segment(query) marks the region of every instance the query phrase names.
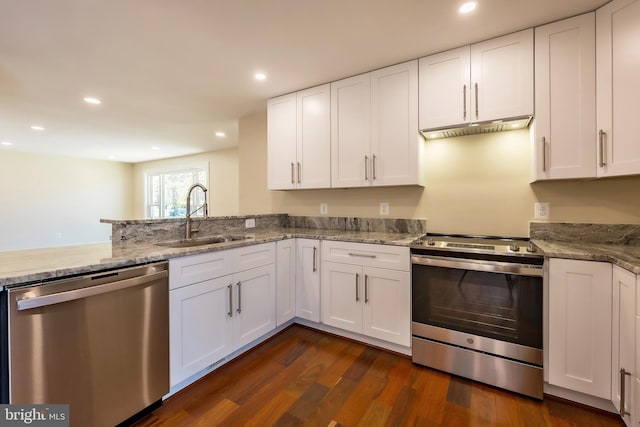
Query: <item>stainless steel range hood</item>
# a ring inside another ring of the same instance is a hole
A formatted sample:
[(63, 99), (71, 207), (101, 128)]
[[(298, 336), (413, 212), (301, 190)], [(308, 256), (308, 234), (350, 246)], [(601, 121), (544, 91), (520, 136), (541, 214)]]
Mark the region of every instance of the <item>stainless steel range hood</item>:
[(420, 132), (426, 140), (430, 140), (479, 134), (498, 132), (521, 129), (528, 127), (532, 119), (532, 116), (523, 116), (484, 122), (477, 122), (470, 124), (460, 125), (462, 126), (420, 130)]

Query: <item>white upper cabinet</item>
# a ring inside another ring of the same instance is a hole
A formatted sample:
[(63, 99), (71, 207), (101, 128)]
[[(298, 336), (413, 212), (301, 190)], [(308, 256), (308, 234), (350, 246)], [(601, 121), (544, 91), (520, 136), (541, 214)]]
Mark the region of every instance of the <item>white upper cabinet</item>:
[(268, 100), (268, 188), (274, 190), (283, 189), (330, 188), (330, 85), (326, 84)]
[(597, 67), (597, 127), (598, 131), (597, 148), (598, 158), (597, 177), (636, 174), (640, 173), (640, 145), (637, 134), (638, 109), (638, 99), (640, 95), (640, 61), (638, 56), (640, 36), (640, 0), (614, 0), (596, 11), (596, 23), (597, 39), (596, 52), (598, 60)]
[(419, 148), (421, 142), (418, 136), (418, 77), (417, 60), (415, 60), (331, 83), (331, 187), (348, 187), (406, 185), (419, 185), (421, 180)]
[(529, 29), (479, 43), (422, 58), (419, 63), (420, 69), (420, 129), (433, 129), (457, 126), (470, 123), (533, 115), (533, 30)]
[(532, 151), (534, 162), (534, 180), (596, 177), (596, 151), (594, 147), (596, 127), (595, 16), (593, 12), (545, 25), (535, 29), (535, 135)]
[(419, 59), (420, 129), (430, 129), (462, 124), (469, 122), (470, 118), (470, 47), (466, 46)]
[(476, 44), (471, 45), (471, 112), (472, 120), (481, 122), (500, 119), (532, 115), (534, 111), (533, 104), (533, 30), (529, 29)]
[(370, 173), (371, 116), (371, 87), (370, 72), (331, 83), (331, 182), (333, 187), (356, 187), (369, 185)]

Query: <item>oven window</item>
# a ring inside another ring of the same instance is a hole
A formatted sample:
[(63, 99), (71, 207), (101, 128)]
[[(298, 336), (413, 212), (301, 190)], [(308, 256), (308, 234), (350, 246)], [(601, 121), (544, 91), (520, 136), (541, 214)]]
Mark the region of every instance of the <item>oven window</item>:
[(482, 272), (441, 267), (413, 265), (412, 278), (412, 321), (416, 322), (542, 349), (542, 278), (487, 272)]

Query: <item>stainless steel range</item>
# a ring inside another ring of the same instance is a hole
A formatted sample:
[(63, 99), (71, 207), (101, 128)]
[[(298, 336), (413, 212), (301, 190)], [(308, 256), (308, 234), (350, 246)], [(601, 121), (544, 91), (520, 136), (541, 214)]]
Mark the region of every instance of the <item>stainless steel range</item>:
[(542, 305), (543, 297), (543, 257), (527, 239), (513, 239), (494, 237), (428, 234), (411, 245), (412, 277), (412, 353), (414, 363), (420, 364), (540, 399), (543, 397)]

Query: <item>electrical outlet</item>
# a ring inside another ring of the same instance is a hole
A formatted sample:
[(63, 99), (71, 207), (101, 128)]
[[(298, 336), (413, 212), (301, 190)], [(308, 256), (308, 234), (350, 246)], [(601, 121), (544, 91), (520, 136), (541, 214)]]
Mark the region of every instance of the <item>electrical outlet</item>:
[(387, 202), (381, 202), (380, 205), (380, 215), (389, 215), (389, 203)]
[(548, 202), (539, 202), (534, 204), (534, 219), (548, 220), (550, 216), (550, 206)]
[(320, 205), (320, 214), (325, 215), (329, 214), (328, 213), (328, 204), (325, 202), (321, 202)]
[(255, 228), (256, 225), (255, 218), (250, 218), (245, 220), (245, 228)]

